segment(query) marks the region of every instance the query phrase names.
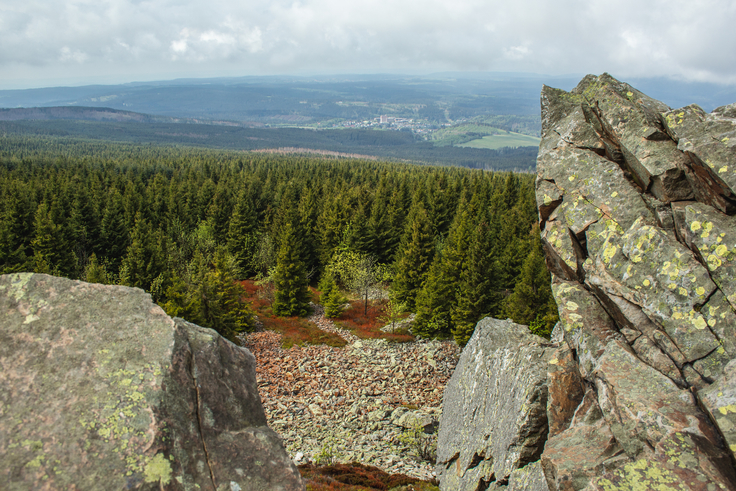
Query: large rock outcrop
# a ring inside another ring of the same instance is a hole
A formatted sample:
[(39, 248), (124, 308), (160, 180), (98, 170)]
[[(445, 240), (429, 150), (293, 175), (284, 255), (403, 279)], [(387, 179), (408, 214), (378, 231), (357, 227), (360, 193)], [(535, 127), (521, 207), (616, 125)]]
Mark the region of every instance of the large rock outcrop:
[(239, 348), (212, 331), (166, 315), (143, 291), (125, 287), (96, 285), (38, 274), (20, 274), (0, 276), (0, 465), (0, 479), (3, 489), (84, 489), (251, 490), (296, 490), (304, 487), (297, 469), (288, 457), (277, 434), (268, 428), (255, 381), (255, 360), (248, 350)]
[(478, 323), (473, 335), (464, 349), (454, 373), (445, 390), (443, 401), (443, 414), (438, 437), (437, 471), (442, 491), (473, 491), (507, 485), (513, 480), (515, 489), (535, 489), (531, 485), (541, 474), (539, 467), (526, 469), (528, 464), (539, 460), (547, 435), (546, 409), (547, 405), (547, 364), (552, 352), (545, 340), (529, 333), (527, 328), (512, 322), (487, 318)]
[[(507, 403), (486, 396), (486, 392), (524, 382), (545, 393), (548, 410), (536, 420), (545, 424), (547, 439), (539, 460), (521, 468), (530, 472), (541, 463), (547, 487), (553, 491), (602, 490), (736, 490), (736, 261), (736, 103), (707, 113), (695, 105), (675, 110), (606, 75), (585, 77), (571, 93), (547, 87), (542, 90), (542, 137), (537, 163), (537, 198), (544, 249), (560, 318), (549, 348), (537, 342), (538, 350), (555, 350), (546, 360), (546, 375), (539, 374), (539, 363), (517, 358), (512, 371), (500, 366), (492, 377), (480, 370), (497, 362), (498, 353), (523, 352), (530, 343), (508, 336), (505, 346), (481, 352), (471, 343), (466, 349), (480, 373), (465, 369), (462, 387), (491, 383), (490, 388), (460, 391), (468, 400), (446, 394), (439, 434), (455, 425), (456, 436), (440, 440), (438, 471), (444, 489), (488, 489), (493, 476), (495, 486), (506, 485), (497, 479), (508, 467), (503, 453), (492, 448), (493, 459), (480, 480), (474, 473), (490, 454), (477, 452), (477, 466), (467, 465), (463, 451), (452, 453), (461, 434), (471, 439), (458, 448), (491, 448), (489, 436), (510, 418), (506, 414), (487, 418)], [(449, 479), (452, 457), (457, 463), (458, 487)], [(481, 404), (496, 404), (496, 408), (467, 412)], [(458, 391), (451, 383), (446, 391)]]
[(537, 196), (544, 244), (561, 320), (562, 339), (550, 371), (549, 437), (541, 460), (549, 486), (553, 489), (736, 489), (732, 415), (733, 371), (729, 362), (736, 357), (736, 307), (732, 263), (736, 253), (734, 211), (736, 106), (721, 107), (709, 115), (696, 106), (673, 110), (605, 74), (599, 77), (586, 76), (571, 93), (546, 87), (542, 91), (543, 136), (537, 163)]

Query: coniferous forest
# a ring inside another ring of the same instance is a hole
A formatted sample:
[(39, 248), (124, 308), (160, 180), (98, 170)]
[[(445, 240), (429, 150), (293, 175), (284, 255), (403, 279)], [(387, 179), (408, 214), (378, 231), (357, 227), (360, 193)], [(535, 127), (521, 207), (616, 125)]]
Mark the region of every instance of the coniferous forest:
[(242, 152), (7, 135), (0, 137), (0, 273), (35, 271), (93, 282), (143, 287), (168, 313), (217, 330), (230, 339), (254, 326), (253, 313), (237, 280), (254, 278), (272, 287), (272, 312), (284, 316), (303, 316), (309, 312), (309, 286), (319, 285), (328, 314), (341, 303), (341, 291), (367, 297), (371, 287), (388, 288), (394, 310), (416, 312), (414, 332), (426, 337), (454, 337), (461, 345), (468, 341), (476, 322), (484, 316), (509, 317), (541, 334), (548, 334), (557, 317), (538, 234), (533, 175), (307, 156), (278, 156)]

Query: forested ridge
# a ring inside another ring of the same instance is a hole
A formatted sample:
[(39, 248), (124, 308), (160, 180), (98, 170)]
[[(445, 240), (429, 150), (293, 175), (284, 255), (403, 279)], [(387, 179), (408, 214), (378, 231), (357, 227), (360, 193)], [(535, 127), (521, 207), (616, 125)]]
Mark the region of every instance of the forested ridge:
[(253, 315), (236, 280), (256, 277), (273, 288), (273, 313), (287, 316), (307, 314), (309, 298), (308, 285), (318, 285), (324, 290), (366, 292), (369, 286), (382, 285), (390, 287), (393, 309), (417, 312), (415, 332), (425, 336), (451, 336), (464, 345), (477, 321), (484, 315), (509, 316), (543, 334), (550, 328), (556, 314), (540, 244), (532, 176), (448, 167), (425, 167), (360, 160), (268, 155), (241, 152), (68, 140), (62, 141), (12, 135), (0, 137), (0, 272), (37, 271), (95, 282), (135, 286), (147, 290), (168, 313), (214, 329), (229, 337), (253, 327)]
[[(509, 171), (530, 171), (534, 169), (537, 148), (530, 147), (490, 149), (436, 146), (430, 141), (424, 141), (409, 131), (387, 131), (367, 129), (341, 129), (319, 130), (296, 128), (256, 128), (228, 125), (125, 121), (18, 120), (14, 121), (0, 121), (0, 135), (29, 138), (41, 138), (56, 146), (81, 139), (131, 143), (142, 145), (151, 144), (234, 150), (262, 150), (294, 147), (352, 154), (374, 156), (378, 158), (420, 163), (427, 163)], [(151, 116), (139, 115), (146, 118)]]

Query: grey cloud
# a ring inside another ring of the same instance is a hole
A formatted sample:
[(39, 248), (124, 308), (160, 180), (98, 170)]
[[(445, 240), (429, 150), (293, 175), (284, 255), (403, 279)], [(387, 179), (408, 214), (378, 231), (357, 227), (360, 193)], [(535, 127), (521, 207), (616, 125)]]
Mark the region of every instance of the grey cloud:
[(349, 2), (342, 0), (215, 0), (204, 2), (189, 0), (67, 0), (4, 0), (0, 10), (0, 72), (10, 73), (0, 84), (9, 84), (14, 79), (53, 78), (75, 73), (82, 77), (102, 74), (129, 80), (173, 76), (245, 75), (274, 73), (467, 70), (528, 71), (554, 74), (610, 71), (620, 76), (670, 76), (705, 81), (736, 83), (736, 40), (731, 31), (736, 22), (736, 5), (730, 0), (681, 1), (595, 0), (518, 0), (513, 3), (496, 0), (360, 0)]

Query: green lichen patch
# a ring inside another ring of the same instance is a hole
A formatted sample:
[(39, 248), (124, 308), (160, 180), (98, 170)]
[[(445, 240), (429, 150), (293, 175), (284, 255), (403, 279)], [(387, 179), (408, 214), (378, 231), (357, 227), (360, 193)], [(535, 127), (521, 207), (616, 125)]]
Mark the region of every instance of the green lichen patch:
[(627, 465), (621, 470), (616, 471), (611, 475), (599, 478), (592, 483), (592, 488), (604, 491), (664, 491), (687, 490), (692, 488), (680, 480), (679, 476), (660, 463), (646, 459), (641, 459)]
[(171, 480), (172, 472), (171, 466), (169, 460), (161, 453), (157, 454), (145, 464), (144, 470), (145, 482), (150, 483), (158, 483), (163, 486), (168, 484)]
[(579, 284), (557, 280), (552, 286), (554, 296), (557, 303), (561, 326), (566, 340), (571, 346), (575, 347), (578, 354), (581, 374), (584, 376), (591, 373), (595, 370), (598, 358), (604, 351), (606, 342), (615, 335), (616, 331), (614, 324), (595, 298)]
[(568, 267), (574, 272), (577, 268), (577, 260), (575, 254), (573, 245), (566, 225), (557, 220), (548, 221), (542, 236), (555, 251)]
[[(665, 120), (668, 126), (668, 130), (678, 141), (679, 150), (694, 155), (694, 160), (702, 162), (733, 192), (736, 188), (736, 120), (716, 111), (708, 115), (696, 104), (665, 113)], [(723, 193), (717, 180), (706, 179), (702, 182), (707, 188), (711, 187), (713, 195)]]
[(713, 280), (726, 295), (728, 300), (732, 307), (736, 308), (736, 220), (732, 217), (724, 215), (701, 203), (692, 203), (685, 206), (683, 212), (676, 215), (682, 221), (676, 224), (690, 246), (698, 251), (710, 273)]
[[(656, 220), (638, 192), (632, 187), (616, 164), (592, 152), (566, 146), (540, 153), (538, 169), (542, 178), (553, 180), (564, 192), (563, 201), (555, 210), (551, 218), (561, 220), (576, 234), (587, 234), (587, 251), (589, 255), (597, 254), (606, 237), (599, 237), (611, 228), (628, 229), (635, 220), (642, 216), (652, 223)], [(571, 252), (560, 256), (573, 257)]]
[(13, 401), (12, 405), (3, 406), (0, 431), (8, 435), (8, 446), (16, 446), (14, 451), (1, 457), (4, 467), (23, 477), (26, 488), (41, 488), (41, 483), (51, 488), (64, 489), (76, 486), (80, 489), (94, 489), (93, 481), (122, 489), (127, 481), (142, 475), (147, 454), (155, 441), (158, 425), (155, 414), (160, 403), (162, 379), (170, 359), (173, 342), (173, 322), (159, 309), (154, 307), (149, 296), (140, 290), (112, 286), (94, 285), (43, 275), (2, 275), (0, 282), (0, 301), (8, 309), (3, 319), (6, 346), (13, 348), (3, 351), (4, 381)]
[[(699, 310), (716, 288), (707, 271), (693, 256), (691, 252), (679, 243), (674, 235), (649, 224), (640, 217), (621, 238), (612, 234), (596, 260), (604, 272), (591, 280), (644, 308), (647, 315), (661, 325), (689, 362), (705, 356), (719, 346), (718, 341), (709, 328), (708, 321)], [(606, 274), (611, 280), (605, 280)]]

